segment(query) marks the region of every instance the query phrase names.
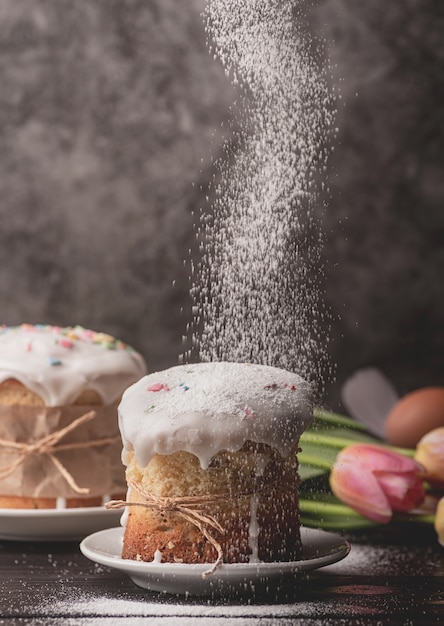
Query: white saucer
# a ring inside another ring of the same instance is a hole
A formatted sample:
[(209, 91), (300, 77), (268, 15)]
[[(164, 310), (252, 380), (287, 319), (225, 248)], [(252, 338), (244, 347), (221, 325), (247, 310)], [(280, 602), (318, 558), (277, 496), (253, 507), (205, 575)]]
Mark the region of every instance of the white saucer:
[(95, 562), (118, 570), (128, 575), (136, 585), (148, 590), (174, 594), (213, 595), (253, 592), (262, 587), (274, 586), (287, 578), (334, 563), (346, 557), (350, 550), (350, 545), (346, 540), (334, 534), (309, 528), (301, 528), (302, 550), (302, 559), (294, 562), (284, 562), (240, 564), (224, 564), (204, 580), (201, 574), (209, 569), (209, 564), (181, 564), (146, 562), (122, 559), (121, 554), (124, 529), (120, 527), (100, 531), (85, 538), (80, 545), (81, 552), (88, 558)]
[(108, 510), (103, 507), (81, 507), (65, 509), (0, 509), (0, 539), (26, 541), (59, 541), (80, 540), (89, 534), (104, 529), (111, 528), (118, 524), (122, 513), (117, 510)]

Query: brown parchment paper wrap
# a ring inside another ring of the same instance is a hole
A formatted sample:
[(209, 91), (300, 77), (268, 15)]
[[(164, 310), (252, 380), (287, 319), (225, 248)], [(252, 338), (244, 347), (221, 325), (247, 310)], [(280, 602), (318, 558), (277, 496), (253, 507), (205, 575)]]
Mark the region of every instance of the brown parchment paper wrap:
[[(124, 468), (121, 459), (122, 444), (118, 427), (117, 404), (105, 406), (77, 406), (55, 407), (0, 406), (0, 440), (29, 443), (35, 443), (50, 434), (59, 431), (90, 411), (94, 411), (95, 417), (86, 423), (81, 424), (63, 437), (55, 447), (52, 453), (72, 477), (78, 486), (90, 490), (82, 496), (86, 498), (126, 492), (126, 486)], [(80, 498), (79, 493), (74, 490), (46, 453), (34, 453), (28, 455), (9, 477), (0, 478), (0, 495), (42, 498)], [(0, 444), (0, 471), (9, 466), (19, 457), (20, 453)], [(57, 451), (57, 445), (63, 446), (87, 441), (87, 447)], [(98, 440), (112, 438), (114, 442), (101, 445), (94, 445)]]

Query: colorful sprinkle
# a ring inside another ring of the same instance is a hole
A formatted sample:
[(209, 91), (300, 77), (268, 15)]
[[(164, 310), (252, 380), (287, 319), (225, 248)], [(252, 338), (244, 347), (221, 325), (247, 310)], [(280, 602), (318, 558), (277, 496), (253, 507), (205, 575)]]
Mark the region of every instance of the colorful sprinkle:
[(179, 385), (184, 391), (188, 391), (189, 389), (189, 388), (186, 384), (182, 383), (179, 384)]
[(152, 392), (169, 391), (169, 389), (168, 385), (160, 383), (156, 383), (152, 385), (148, 387), (147, 386), (147, 391)]
[(59, 359), (53, 357), (49, 357), (49, 362), (51, 366), (58, 366), (62, 365), (62, 361)]
[(59, 345), (68, 349), (72, 349), (74, 347), (74, 343), (71, 339), (67, 338), (61, 338), (58, 342)]
[(79, 339), (79, 335), (75, 332), (72, 330), (68, 330), (68, 331), (66, 334), (66, 335), (70, 340), (74, 341), (78, 341)]
[(284, 388), (288, 388), (293, 391), (295, 391), (297, 387), (293, 384), (289, 384), (285, 382), (281, 382), (280, 384), (274, 383), (265, 386), (264, 389), (270, 389), (275, 390), (279, 388), (279, 387)]
[(107, 333), (93, 331), (85, 328), (79, 325), (64, 327), (40, 324), (34, 325), (25, 323), (17, 326), (10, 326), (0, 325), (0, 336), (11, 332), (13, 333), (24, 332), (32, 334), (45, 334), (54, 336), (54, 341), (59, 344), (67, 348), (73, 347), (76, 342), (82, 342), (91, 343), (107, 350), (125, 350), (130, 352), (134, 352), (134, 348)]

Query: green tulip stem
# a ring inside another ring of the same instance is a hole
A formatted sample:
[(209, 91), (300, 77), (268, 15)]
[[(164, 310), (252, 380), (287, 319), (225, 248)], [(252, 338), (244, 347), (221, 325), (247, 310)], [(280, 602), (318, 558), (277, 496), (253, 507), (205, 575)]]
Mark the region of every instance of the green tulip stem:
[(333, 530), (347, 530), (367, 528), (378, 526), (375, 522), (364, 517), (346, 505), (301, 499), (299, 503), (302, 524), (311, 527), (315, 526), (321, 528)]
[(407, 522), (411, 523), (426, 524), (434, 526), (435, 520), (435, 514), (415, 514), (406, 512), (408, 513), (395, 513), (395, 520)]
[(314, 408), (314, 418), (335, 426), (339, 426), (361, 431), (361, 432), (365, 433), (367, 432), (364, 426), (357, 421), (353, 419), (328, 411), (318, 408)]
[(360, 443), (355, 440), (353, 441), (350, 439), (342, 437), (328, 435), (315, 432), (306, 431), (301, 435), (300, 439), (302, 446), (304, 442), (322, 446), (331, 447), (341, 449), (346, 447), (352, 443)]
[(313, 466), (313, 467), (327, 470), (328, 471), (332, 471), (333, 463), (325, 459), (308, 454), (303, 452), (298, 455), (299, 460), (301, 464)]
[(313, 528), (318, 528), (323, 530), (339, 532), (343, 532), (347, 531), (351, 532), (356, 531), (360, 531), (375, 526), (370, 522), (363, 523), (359, 520), (353, 521), (345, 521), (342, 519), (315, 519), (308, 517), (302, 515), (300, 519), (302, 526)]
[(346, 505), (337, 503), (325, 502), (314, 500), (300, 499), (299, 506), (302, 513), (311, 513), (338, 516), (350, 517), (354, 518), (365, 519), (361, 515)]
[[(308, 526), (315, 526), (324, 528), (348, 530), (375, 527), (381, 525), (361, 515), (351, 508), (346, 505), (338, 503), (326, 502), (315, 500), (299, 499), (299, 505), (302, 523)], [(435, 516), (430, 514), (422, 514), (404, 513), (396, 512), (394, 515), (394, 521), (398, 521), (419, 524), (434, 525)]]
[[(353, 444), (359, 444), (360, 442), (354, 439), (345, 438), (345, 437), (332, 436), (322, 433), (310, 431), (305, 431), (301, 436), (300, 440), (302, 447), (304, 442), (326, 447), (342, 449)], [(415, 451), (411, 449), (400, 448), (387, 445), (383, 443), (374, 443), (379, 447), (410, 457), (414, 457)], [(369, 442), (361, 442), (370, 445)]]

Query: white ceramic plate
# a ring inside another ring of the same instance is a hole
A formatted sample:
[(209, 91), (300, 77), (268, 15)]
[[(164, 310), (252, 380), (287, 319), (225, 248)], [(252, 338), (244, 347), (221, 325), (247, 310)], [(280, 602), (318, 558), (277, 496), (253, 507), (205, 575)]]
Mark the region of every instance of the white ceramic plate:
[(123, 528), (119, 527), (100, 531), (85, 538), (79, 546), (85, 556), (95, 562), (118, 570), (128, 575), (135, 584), (147, 590), (178, 594), (205, 595), (213, 595), (254, 592), (261, 588), (279, 584), (284, 579), (337, 562), (347, 556), (350, 550), (350, 546), (347, 541), (336, 535), (318, 530), (306, 528), (301, 528), (302, 550), (302, 559), (292, 562), (261, 563), (253, 564), (224, 564), (211, 575), (204, 579), (201, 574), (209, 569), (208, 564), (180, 564), (145, 562), (122, 559), (121, 554), (123, 535)]
[(58, 541), (79, 540), (91, 533), (116, 526), (119, 522), (122, 512), (117, 510), (108, 510), (103, 507), (81, 507), (66, 509), (0, 509), (0, 539), (26, 541)]

